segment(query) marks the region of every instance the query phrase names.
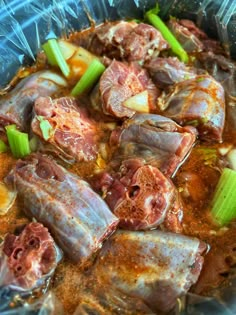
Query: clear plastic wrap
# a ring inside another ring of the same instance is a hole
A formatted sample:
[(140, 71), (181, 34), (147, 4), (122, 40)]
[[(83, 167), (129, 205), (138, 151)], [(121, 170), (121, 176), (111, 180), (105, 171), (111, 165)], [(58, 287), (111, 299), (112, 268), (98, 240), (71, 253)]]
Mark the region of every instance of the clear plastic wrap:
[(63, 315), (64, 313), (61, 303), (59, 301), (52, 292), (48, 293), (41, 298), (31, 303), (27, 303), (22, 300), (16, 298), (16, 307), (12, 307), (12, 296), (13, 292), (6, 287), (2, 289), (0, 286), (0, 302), (1, 300), (0, 309), (0, 314), (3, 315), (59, 315)]
[(214, 0), (204, 0), (200, 8), (199, 12), (198, 23), (205, 29), (209, 29), (211, 35), (217, 37), (229, 52), (230, 52), (232, 57), (236, 59), (236, 47), (235, 43), (236, 35), (236, 0), (226, 0), (222, 1)]
[[(41, 45), (47, 38), (53, 34), (60, 36), (66, 36), (72, 31), (86, 28), (90, 26), (92, 21), (98, 24), (105, 20), (113, 20), (121, 18), (128, 18), (141, 17), (146, 10), (154, 6), (156, 2), (155, 0), (131, 0), (127, 1), (117, 0), (102, 0), (96, 1), (80, 0), (76, 1), (72, 0), (28, 0), (24, 1), (18, 0), (0, 0), (0, 74), (1, 76), (0, 87), (4, 87), (15, 74), (21, 64), (31, 62), (35, 60), (35, 55), (40, 49)], [(178, 17), (189, 18), (198, 22), (199, 26), (203, 27), (209, 34), (219, 38), (224, 43), (228, 42), (228, 47), (235, 58), (236, 56), (236, 29), (235, 25), (236, 17), (236, 0), (228, 0), (224, 1), (214, 0), (213, 1), (207, 0), (203, 1), (199, 0), (190, 1), (184, 0), (159, 0), (162, 18), (166, 18), (170, 15)]]
[(236, 283), (235, 270), (234, 274), (231, 279), (231, 285), (223, 288), (219, 290), (217, 289), (212, 291), (212, 297), (204, 297), (197, 295), (189, 293), (181, 300), (179, 304), (180, 306), (180, 310), (179, 315), (236, 315), (236, 303), (235, 299), (236, 293)]
[[(87, 28), (94, 22), (98, 24), (106, 20), (114, 20), (122, 18), (137, 18), (142, 17), (144, 12), (156, 4), (156, 0), (99, 0), (95, 1), (83, 0), (4, 0), (0, 0), (0, 83), (0, 87), (6, 86), (13, 77), (21, 65), (33, 62), (36, 54), (41, 48), (41, 44), (48, 38), (53, 35), (65, 37), (72, 31)], [(162, 18), (166, 18), (170, 15), (183, 18), (189, 18), (193, 20), (210, 35), (220, 40), (230, 52), (232, 57), (236, 59), (236, 0), (192, 0), (159, 0)], [(214, 297), (205, 298), (189, 294), (177, 303), (175, 314), (188, 315), (212, 315), (222, 314), (229, 315), (236, 314), (235, 302), (236, 280), (232, 278), (231, 286), (214, 292)], [(60, 304), (50, 292), (45, 297), (30, 305), (24, 304), (15, 310), (4, 309), (1, 301), (0, 315), (25, 314), (64, 314)]]

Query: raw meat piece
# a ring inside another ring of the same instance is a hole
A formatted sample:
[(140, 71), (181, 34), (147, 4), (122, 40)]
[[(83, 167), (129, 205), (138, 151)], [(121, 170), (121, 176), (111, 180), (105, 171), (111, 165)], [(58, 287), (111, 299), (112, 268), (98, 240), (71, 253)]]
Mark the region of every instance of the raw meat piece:
[(124, 101), (137, 94), (146, 90), (148, 93), (148, 104), (151, 111), (156, 109), (156, 100), (159, 92), (152, 81), (149, 77), (147, 71), (136, 64), (133, 63), (129, 65), (118, 61), (114, 60), (108, 68), (104, 72), (100, 79), (99, 88), (101, 96), (102, 101), (102, 105), (104, 113), (114, 116), (118, 118), (124, 118), (133, 116), (136, 112), (134, 110), (124, 106)]
[(225, 120), (225, 99), (223, 86), (208, 75), (200, 75), (195, 78), (178, 83), (173, 87), (172, 91), (158, 100), (159, 107), (163, 110), (163, 115), (164, 115), (174, 120), (181, 125), (188, 125), (193, 124), (197, 129), (199, 133), (199, 137), (204, 140), (216, 141), (221, 142), (222, 140), (222, 136)]
[(19, 160), (14, 168), (6, 178), (5, 181), (10, 185), (14, 185), (18, 193), (19, 198), (24, 202), (26, 216), (34, 217), (40, 222), (47, 226), (60, 247), (67, 255), (71, 259), (81, 264), (87, 262), (91, 255), (99, 249), (104, 239), (114, 232), (118, 223), (118, 219), (113, 215), (106, 204), (99, 195), (95, 193), (85, 181), (58, 165), (52, 160), (42, 155), (38, 154), (29, 156), (24, 160)]
[(144, 159), (147, 164), (158, 168), (166, 176), (171, 176), (178, 168), (190, 152), (193, 145), (196, 139), (196, 128), (188, 126), (182, 128), (172, 120), (163, 116), (152, 114), (137, 114), (130, 119), (125, 121), (121, 127), (113, 131), (110, 141), (114, 148), (114, 159), (113, 163), (136, 157)]
[(62, 257), (62, 253), (56, 245), (53, 239), (46, 228), (40, 223), (32, 222), (27, 225), (20, 234), (19, 236), (12, 234), (8, 234), (1, 245), (0, 254), (0, 286), (10, 286), (20, 291), (23, 290), (29, 290), (37, 288), (43, 285), (48, 278), (52, 276), (58, 263)]
[[(45, 151), (49, 150), (51, 152), (56, 151), (62, 158), (71, 162), (76, 161), (88, 161), (96, 159), (98, 149), (97, 144), (99, 137), (98, 129), (96, 122), (89, 118), (85, 110), (79, 107), (77, 101), (72, 97), (64, 97), (53, 100), (49, 97), (40, 97), (35, 101), (34, 110), (35, 116), (31, 124), (32, 131), (40, 137), (45, 142), (50, 144), (48, 149), (46, 145), (43, 149)], [(42, 131), (40, 127), (40, 121), (43, 120), (48, 122), (51, 129), (47, 139), (44, 138)]]
[(206, 249), (206, 244), (195, 238), (192, 238), (178, 234), (161, 232), (153, 229), (153, 231), (138, 232), (130, 231), (117, 231), (104, 245), (96, 260), (96, 264), (88, 274), (81, 281), (81, 303), (77, 310), (84, 310), (83, 314), (120, 314), (119, 311), (122, 310), (122, 314), (160, 314), (160, 312), (168, 312), (174, 307), (177, 298), (187, 293), (189, 289), (197, 280), (201, 271), (204, 259), (202, 255)]
[(75, 43), (81, 45), (95, 54), (102, 56), (104, 55), (112, 59), (120, 59), (128, 61), (138, 61), (142, 63), (147, 60), (158, 55), (160, 51), (169, 48), (168, 44), (162, 36), (160, 32), (150, 25), (142, 23), (136, 24), (138, 23), (132, 22), (121, 21), (117, 23), (106, 23), (101, 26), (96, 28), (93, 32), (88, 34), (86, 33)]
[(161, 88), (165, 88), (178, 82), (185, 81), (183, 80), (191, 79), (196, 77), (196, 72), (197, 71), (192, 68), (188, 67), (182, 62), (177, 59), (179, 58), (173, 57), (170, 57), (166, 58), (155, 58), (151, 59), (151, 61), (145, 64), (145, 68), (147, 69), (151, 76), (153, 81), (157, 86)]
[(32, 112), (32, 108), (35, 100), (40, 96), (49, 96), (54, 94), (62, 89), (62, 88), (67, 86), (65, 79), (59, 75), (51, 71), (40, 71), (29, 76), (22, 80), (11, 92), (4, 96), (0, 100), (0, 129), (4, 130), (4, 126), (11, 124), (15, 124), (23, 131), (28, 131)]

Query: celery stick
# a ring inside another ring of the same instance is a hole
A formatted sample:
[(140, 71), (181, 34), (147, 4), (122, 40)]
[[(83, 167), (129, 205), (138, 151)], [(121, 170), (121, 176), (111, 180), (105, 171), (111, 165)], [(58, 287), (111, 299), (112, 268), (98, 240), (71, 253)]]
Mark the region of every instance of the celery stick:
[(106, 69), (105, 67), (99, 60), (95, 59), (94, 59), (85, 72), (73, 89), (71, 93), (72, 96), (77, 96), (81, 94), (85, 91), (90, 89), (96, 82), (105, 70)]
[(14, 157), (19, 158), (23, 157), (29, 154), (30, 154), (30, 150), (28, 134), (26, 133), (21, 132), (17, 130), (15, 125), (10, 125), (6, 127), (6, 131), (9, 144), (11, 151)]
[(68, 77), (70, 73), (70, 69), (63, 56), (60, 48), (58, 43), (56, 39), (50, 39), (42, 46), (44, 50), (50, 64), (53, 65), (58, 65), (65, 77)]
[(0, 153), (3, 153), (7, 151), (8, 149), (8, 148), (4, 141), (0, 139)]
[(216, 188), (211, 204), (212, 207), (211, 212), (213, 219), (220, 225), (224, 225), (228, 224), (231, 220), (236, 218), (236, 171), (226, 168), (225, 168), (222, 173)]
[(159, 10), (158, 5), (157, 7), (148, 11), (145, 15), (145, 19), (151, 24), (158, 30), (160, 31), (163, 37), (169, 44), (173, 52), (174, 53), (178, 56), (180, 60), (186, 63), (187, 63), (189, 59), (187, 53), (183, 48), (176, 38), (157, 14), (158, 14)]

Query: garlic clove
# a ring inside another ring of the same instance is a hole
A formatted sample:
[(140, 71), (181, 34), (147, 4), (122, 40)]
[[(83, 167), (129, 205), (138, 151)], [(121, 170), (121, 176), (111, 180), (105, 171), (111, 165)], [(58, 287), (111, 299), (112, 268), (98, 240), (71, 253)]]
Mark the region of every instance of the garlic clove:
[(148, 95), (148, 91), (146, 90), (129, 98), (123, 103), (124, 106), (135, 111), (145, 113), (149, 113), (149, 106)]
[(9, 190), (7, 186), (2, 182), (0, 182), (0, 216), (3, 215), (5, 215), (12, 206), (13, 205), (17, 195), (16, 191), (13, 191)]

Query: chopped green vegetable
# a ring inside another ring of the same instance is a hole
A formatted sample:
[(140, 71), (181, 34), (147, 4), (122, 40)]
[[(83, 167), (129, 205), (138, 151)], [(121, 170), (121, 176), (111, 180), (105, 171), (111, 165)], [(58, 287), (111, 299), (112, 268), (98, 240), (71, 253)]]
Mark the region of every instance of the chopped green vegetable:
[(196, 82), (201, 82), (205, 80), (205, 77), (198, 77), (196, 80)]
[(23, 157), (29, 154), (30, 154), (30, 150), (28, 134), (26, 133), (20, 132), (20, 131), (16, 129), (16, 125), (10, 125), (6, 127), (6, 131), (9, 144), (11, 151), (14, 157), (19, 158)]
[(185, 74), (184, 76), (184, 80), (188, 80), (191, 79), (190, 75), (189, 74)]
[(131, 19), (127, 21), (129, 22), (133, 22), (138, 24), (142, 22), (140, 19)]
[(65, 77), (68, 77), (70, 73), (70, 69), (63, 56), (60, 48), (56, 39), (50, 39), (42, 46), (45, 53), (47, 57), (50, 64), (55, 66), (56, 65), (60, 68)]
[(44, 117), (42, 116), (37, 116), (38, 121), (39, 119), (40, 124), (39, 124), (42, 134), (43, 137), (46, 141), (53, 135), (54, 131), (53, 127), (51, 125), (48, 120), (44, 119)]
[(201, 147), (195, 149), (199, 156), (199, 161), (201, 161), (206, 165), (211, 166), (215, 166), (215, 165), (217, 161), (217, 150), (215, 148)]
[(94, 59), (85, 72), (73, 89), (71, 93), (72, 96), (77, 96), (81, 94), (85, 91), (90, 89), (96, 82), (105, 70), (106, 69), (104, 65), (97, 59)]
[(0, 153), (3, 153), (7, 151), (8, 149), (7, 145), (5, 144), (3, 140), (0, 139)]
[(196, 119), (194, 120), (188, 121), (188, 125), (190, 125), (196, 127), (199, 125), (199, 121)]
[(38, 137), (34, 135), (30, 140), (29, 143), (31, 151), (33, 152), (37, 151), (39, 142)]
[(206, 124), (209, 120), (209, 118), (207, 117), (202, 117), (201, 119), (201, 123), (204, 124)]
[(187, 63), (189, 59), (187, 53), (172, 33), (165, 24), (160, 18), (157, 14), (160, 12), (158, 5), (153, 9), (149, 10), (145, 15), (145, 19), (150, 23), (157, 29), (159, 30), (164, 38), (169, 44), (173, 52), (174, 53), (178, 56), (180, 60), (186, 63)]
[(229, 169), (230, 168), (225, 168), (222, 173), (216, 188), (214, 196), (211, 204), (212, 206), (211, 215), (212, 213), (213, 218), (218, 224), (223, 225), (229, 223), (232, 219), (236, 218), (236, 171)]

